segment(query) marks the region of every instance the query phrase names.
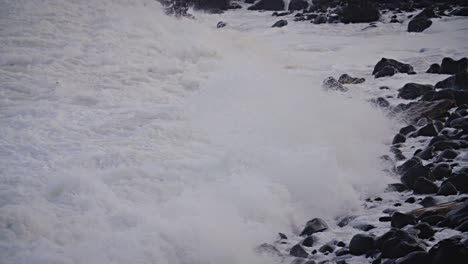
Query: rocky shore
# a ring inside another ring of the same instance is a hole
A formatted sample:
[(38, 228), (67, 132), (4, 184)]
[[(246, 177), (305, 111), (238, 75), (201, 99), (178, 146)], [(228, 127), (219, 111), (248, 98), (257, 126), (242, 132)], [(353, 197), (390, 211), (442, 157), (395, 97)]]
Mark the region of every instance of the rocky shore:
[[(393, 118), (401, 120), (406, 124), (394, 137), (390, 149), (391, 155), (383, 155), (381, 159), (393, 165), (392, 172), (400, 181), (389, 185), (382, 197), (369, 197), (362, 206), (368, 211), (367, 216), (349, 215), (337, 218), (335, 223), (328, 223), (317, 216), (306, 223), (301, 232), (295, 235), (279, 233), (277, 241), (260, 245), (257, 249), (258, 253), (276, 256), (281, 262), (295, 264), (336, 263), (383, 263), (387, 264), (420, 263), (468, 263), (468, 76), (468, 59), (464, 57), (454, 58), (447, 57), (428, 66), (426, 73), (448, 75), (444, 80), (434, 83), (420, 83), (408, 82), (393, 95), (377, 97), (370, 102)], [(282, 0), (264, 0), (254, 1), (246, 0), (245, 3), (224, 1), (179, 1), (168, 3), (168, 13), (191, 17), (188, 6), (214, 13), (222, 13), (223, 10), (245, 8), (252, 11), (270, 11), (272, 16), (281, 17), (271, 27), (284, 27), (307, 22), (314, 24), (335, 23), (370, 23), (362, 30), (377, 27), (375, 22), (392, 23), (407, 23), (407, 32), (420, 33), (431, 27), (432, 20), (447, 16), (468, 16), (467, 1), (315, 1), (312, 5), (304, 0), (290, 0), (287, 6)], [(390, 58), (380, 58), (372, 72), (374, 78), (391, 78), (397, 74), (416, 75), (413, 65)], [(345, 94), (353, 85), (365, 82), (365, 78), (355, 77), (343, 73), (342, 75), (325, 79), (322, 85), (324, 89)], [(340, 229), (354, 235), (350, 237), (339, 237)], [(217, 28), (229, 26), (229, 21), (219, 21)], [(334, 238), (325, 235), (330, 229), (334, 229)], [(383, 85), (380, 90), (388, 90)]]
[[(452, 75), (434, 85), (428, 84), (408, 83), (398, 90), (394, 97), (409, 101), (391, 107), (391, 98), (379, 97), (371, 101), (377, 107), (386, 109), (391, 116), (404, 119), (407, 124), (394, 137), (390, 149), (394, 157), (385, 155), (381, 158), (394, 164), (392, 173), (399, 176), (400, 182), (388, 185), (387, 194), (399, 193), (397, 200), (386, 201), (383, 197), (373, 197), (366, 200), (364, 207), (377, 213), (373, 221), (368, 218), (363, 221), (356, 215), (342, 216), (332, 225), (338, 228), (354, 229), (355, 235), (348, 239), (337, 238), (325, 243), (320, 237), (320, 233), (328, 231), (329, 225), (321, 218), (314, 218), (306, 223), (298, 237), (288, 240), (287, 236), (280, 232), (277, 243), (261, 245), (257, 250), (284, 257), (286, 253), (294, 258), (290, 262), (295, 264), (332, 263), (431, 263), (437, 264), (448, 263), (466, 263), (468, 258), (468, 169), (466, 162), (468, 143), (468, 93), (467, 88), (468, 58), (453, 59), (446, 57), (439, 63), (428, 66), (427, 73)], [(375, 66), (373, 73), (375, 78), (390, 77), (396, 73), (417, 74), (411, 65), (387, 58), (382, 58)], [(347, 86), (364, 82), (364, 78), (356, 78), (344, 74), (337, 80), (332, 77), (327, 78), (323, 84), (324, 89), (347, 93)], [(385, 229), (376, 231), (377, 226)]]

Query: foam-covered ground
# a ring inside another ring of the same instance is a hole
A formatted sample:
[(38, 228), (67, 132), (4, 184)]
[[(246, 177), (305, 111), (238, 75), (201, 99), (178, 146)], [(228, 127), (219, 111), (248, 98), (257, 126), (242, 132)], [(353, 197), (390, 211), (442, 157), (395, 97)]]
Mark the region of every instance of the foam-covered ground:
[[(386, 153), (396, 125), (365, 100), (383, 92), (377, 87), (384, 84), (395, 90), (408, 80), (434, 82), (444, 77), (423, 74), (373, 80), (370, 75), (373, 66), (383, 55), (413, 64), (419, 73), (444, 56), (461, 57), (468, 50), (466, 19), (450, 18), (435, 21), (433, 26), (421, 34), (406, 34), (404, 25), (387, 24), (361, 32), (363, 25), (313, 25), (309, 23), (292, 23), (282, 30), (269, 27), (276, 20), (267, 13), (232, 11), (222, 15), (196, 14), (197, 20), (179, 19), (165, 16), (159, 4), (154, 0), (46, 1), (7, 0), (0, 2), (0, 263), (271, 263), (270, 259), (255, 254), (253, 248), (262, 243), (274, 240), (278, 231), (295, 235), (311, 217), (323, 217), (334, 228), (334, 218), (347, 213), (363, 214), (362, 198), (378, 194), (393, 177), (384, 173), (378, 157)], [(368, 79), (364, 84), (351, 86), (347, 94), (323, 92), (321, 82), (326, 76), (346, 73)], [(228, 22), (228, 26), (220, 31), (214, 27), (219, 19)]]

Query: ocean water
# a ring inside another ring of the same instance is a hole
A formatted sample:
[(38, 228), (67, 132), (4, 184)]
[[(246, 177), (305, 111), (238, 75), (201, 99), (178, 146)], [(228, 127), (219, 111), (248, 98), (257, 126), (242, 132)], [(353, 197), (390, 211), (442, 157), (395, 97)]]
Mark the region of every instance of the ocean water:
[[(388, 144), (395, 130), (395, 122), (368, 102), (382, 82), (369, 76), (373, 66), (383, 55), (407, 59), (422, 69), (428, 61), (440, 59), (443, 54), (458, 55), (459, 47), (467, 48), (452, 28), (463, 29), (463, 22), (455, 19), (435, 25), (428, 34), (417, 36), (408, 34), (398, 25), (385, 25), (375, 32), (361, 31), (362, 25), (292, 25), (282, 29), (270, 29), (271, 16), (241, 10), (220, 15), (196, 14), (197, 20), (169, 18), (155, 0), (120, 0), (82, 1), (78, 0), (0, 1), (0, 263), (153, 263), (162, 264), (249, 263), (271, 263), (278, 260), (256, 254), (254, 249), (261, 243), (275, 241), (278, 232), (297, 234), (309, 218), (322, 217), (334, 228), (333, 218), (352, 212), (359, 214), (363, 197), (380, 193), (392, 177), (383, 171), (386, 167), (378, 157), (388, 152)], [(367, 83), (350, 87), (349, 93), (325, 92), (320, 84), (325, 77), (345, 73), (367, 77)], [(229, 27), (216, 30), (216, 21), (225, 19)], [(421, 47), (427, 47), (427, 53), (418, 53)], [(427, 42), (445, 36), (447, 40)]]

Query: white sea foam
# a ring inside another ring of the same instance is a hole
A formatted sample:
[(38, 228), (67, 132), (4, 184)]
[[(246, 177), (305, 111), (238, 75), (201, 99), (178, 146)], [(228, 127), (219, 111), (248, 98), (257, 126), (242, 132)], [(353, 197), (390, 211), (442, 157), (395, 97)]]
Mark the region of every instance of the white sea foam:
[[(391, 136), (391, 122), (379, 111), (366, 102), (366, 91), (374, 89), (378, 82), (371, 80), (345, 94), (323, 92), (321, 82), (325, 76), (345, 70), (368, 77), (369, 63), (377, 60), (382, 53), (379, 42), (383, 37), (360, 33), (351, 38), (349, 31), (359, 32), (355, 26), (335, 26), (329, 45), (325, 45), (330, 26), (317, 27), (293, 26), (286, 29), (270, 29), (267, 16), (254, 13), (234, 12), (223, 15), (229, 23), (225, 30), (216, 30), (213, 23), (220, 17), (197, 14), (198, 20), (180, 19), (165, 16), (157, 2), (150, 0), (119, 1), (115, 0), (91, 1), (0, 1), (0, 263), (272, 263), (252, 251), (257, 245), (274, 240), (277, 232), (296, 233), (310, 217), (324, 217), (333, 226), (332, 217), (359, 209), (360, 199), (367, 194), (379, 192), (389, 179), (377, 157), (386, 151), (385, 143)], [(361, 61), (353, 45), (370, 38), (367, 54)], [(401, 40), (399, 28), (386, 28), (382, 34)], [(343, 59), (347, 55), (355, 59), (352, 63)]]

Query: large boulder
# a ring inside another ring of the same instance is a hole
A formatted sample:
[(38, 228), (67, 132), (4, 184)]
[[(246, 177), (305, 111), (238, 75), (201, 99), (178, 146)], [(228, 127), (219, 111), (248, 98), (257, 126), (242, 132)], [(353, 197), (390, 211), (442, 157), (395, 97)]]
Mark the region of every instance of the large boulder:
[(374, 249), (375, 247), (374, 237), (366, 234), (356, 234), (351, 240), (349, 246), (350, 253), (354, 255), (362, 255)]
[(261, 10), (278, 11), (283, 10), (285, 9), (285, 5), (283, 0), (261, 0), (256, 3), (248, 8), (248, 10)]
[(360, 5), (362, 6), (354, 5), (349, 5), (345, 7), (344, 7), (341, 14), (341, 21), (344, 23), (367, 23), (371, 22), (378, 21), (380, 17), (380, 13), (379, 10), (369, 5)]
[(395, 228), (402, 228), (408, 225), (413, 225), (417, 223), (417, 219), (413, 215), (401, 213), (402, 212), (396, 212), (392, 214), (391, 221), (391, 226)]
[(222, 10), (226, 10), (229, 8), (230, 4), (230, 0), (190, 0), (186, 2), (192, 2), (194, 6), (196, 9), (207, 10), (212, 10), (217, 9)]
[(403, 183), (411, 189), (414, 189), (415, 183), (417, 179), (422, 177), (423, 178), (430, 179), (433, 177), (429, 168), (420, 164), (419, 164), (410, 168), (404, 173), (400, 179), (402, 183)]
[(427, 93), (427, 92), (434, 91), (434, 86), (426, 84), (408, 83), (398, 90), (398, 97), (408, 100), (416, 99), (416, 98), (421, 96)]
[(393, 263), (398, 264), (427, 264), (431, 263), (431, 258), (430, 254), (424, 251), (418, 251), (410, 253), (404, 257), (398, 259)]
[(310, 255), (304, 250), (304, 249), (301, 245), (297, 244), (290, 249), (290, 255), (295, 257), (306, 258)]
[(464, 71), (460, 72), (437, 83), (436, 83), (435, 87), (438, 88), (444, 89), (446, 88), (450, 88), (458, 90), (468, 90), (468, 71)]
[(412, 19), (408, 24), (408, 32), (422, 32), (426, 29), (430, 27), (432, 25), (432, 21), (430, 19), (426, 18), (418, 18), (416, 19)]
[(442, 240), (431, 248), (429, 252), (432, 258), (432, 264), (448, 264), (446, 263), (455, 264), (463, 264), (467, 262), (468, 258), (468, 248), (466, 236), (464, 239), (459, 236), (455, 236), (457, 237), (453, 237), (446, 239)]
[(462, 58), (458, 60), (457, 61), (449, 57), (445, 57), (442, 61), (440, 68), (440, 72), (438, 73), (445, 74), (455, 74), (466, 71), (468, 68), (468, 58)]
[(446, 99), (453, 100), (453, 102), (457, 105), (459, 105), (468, 104), (468, 91), (451, 89), (445, 89), (432, 93), (428, 93), (420, 100), (429, 101), (436, 101)]
[(420, 177), (415, 181), (413, 188), (414, 192), (417, 194), (432, 194), (437, 192), (438, 190), (438, 186), (426, 178)]
[(446, 115), (447, 111), (451, 109), (451, 108), (455, 106), (455, 101), (448, 99), (441, 99), (443, 100), (429, 101), (424, 101), (412, 102), (406, 105), (402, 106), (402, 110), (404, 110), (404, 115), (409, 119), (415, 121), (419, 120), (421, 118), (425, 117), (429, 119), (435, 119), (442, 116)]
[(423, 242), (418, 238), (411, 234), (406, 231), (397, 229), (391, 229), (391, 230), (379, 237), (376, 241), (376, 246), (382, 251), (381, 258), (390, 258), (394, 259), (403, 257), (413, 252), (425, 251), (426, 248)]
[(378, 78), (377, 76), (381, 71), (385, 69), (385, 67), (389, 67), (394, 68), (395, 72), (400, 73), (415, 74), (415, 72), (412, 66), (408, 64), (402, 63), (393, 59), (383, 58), (375, 65), (373, 72), (371, 73)]
[(307, 1), (303, 0), (292, 0), (289, 2), (288, 9), (288, 10), (293, 11), (303, 10), (308, 8), (309, 5)]
[(306, 225), (302, 232), (301, 231), (300, 236), (308, 236), (314, 233), (325, 231), (327, 228), (328, 230), (328, 226), (325, 221), (319, 218), (314, 218), (306, 223)]

